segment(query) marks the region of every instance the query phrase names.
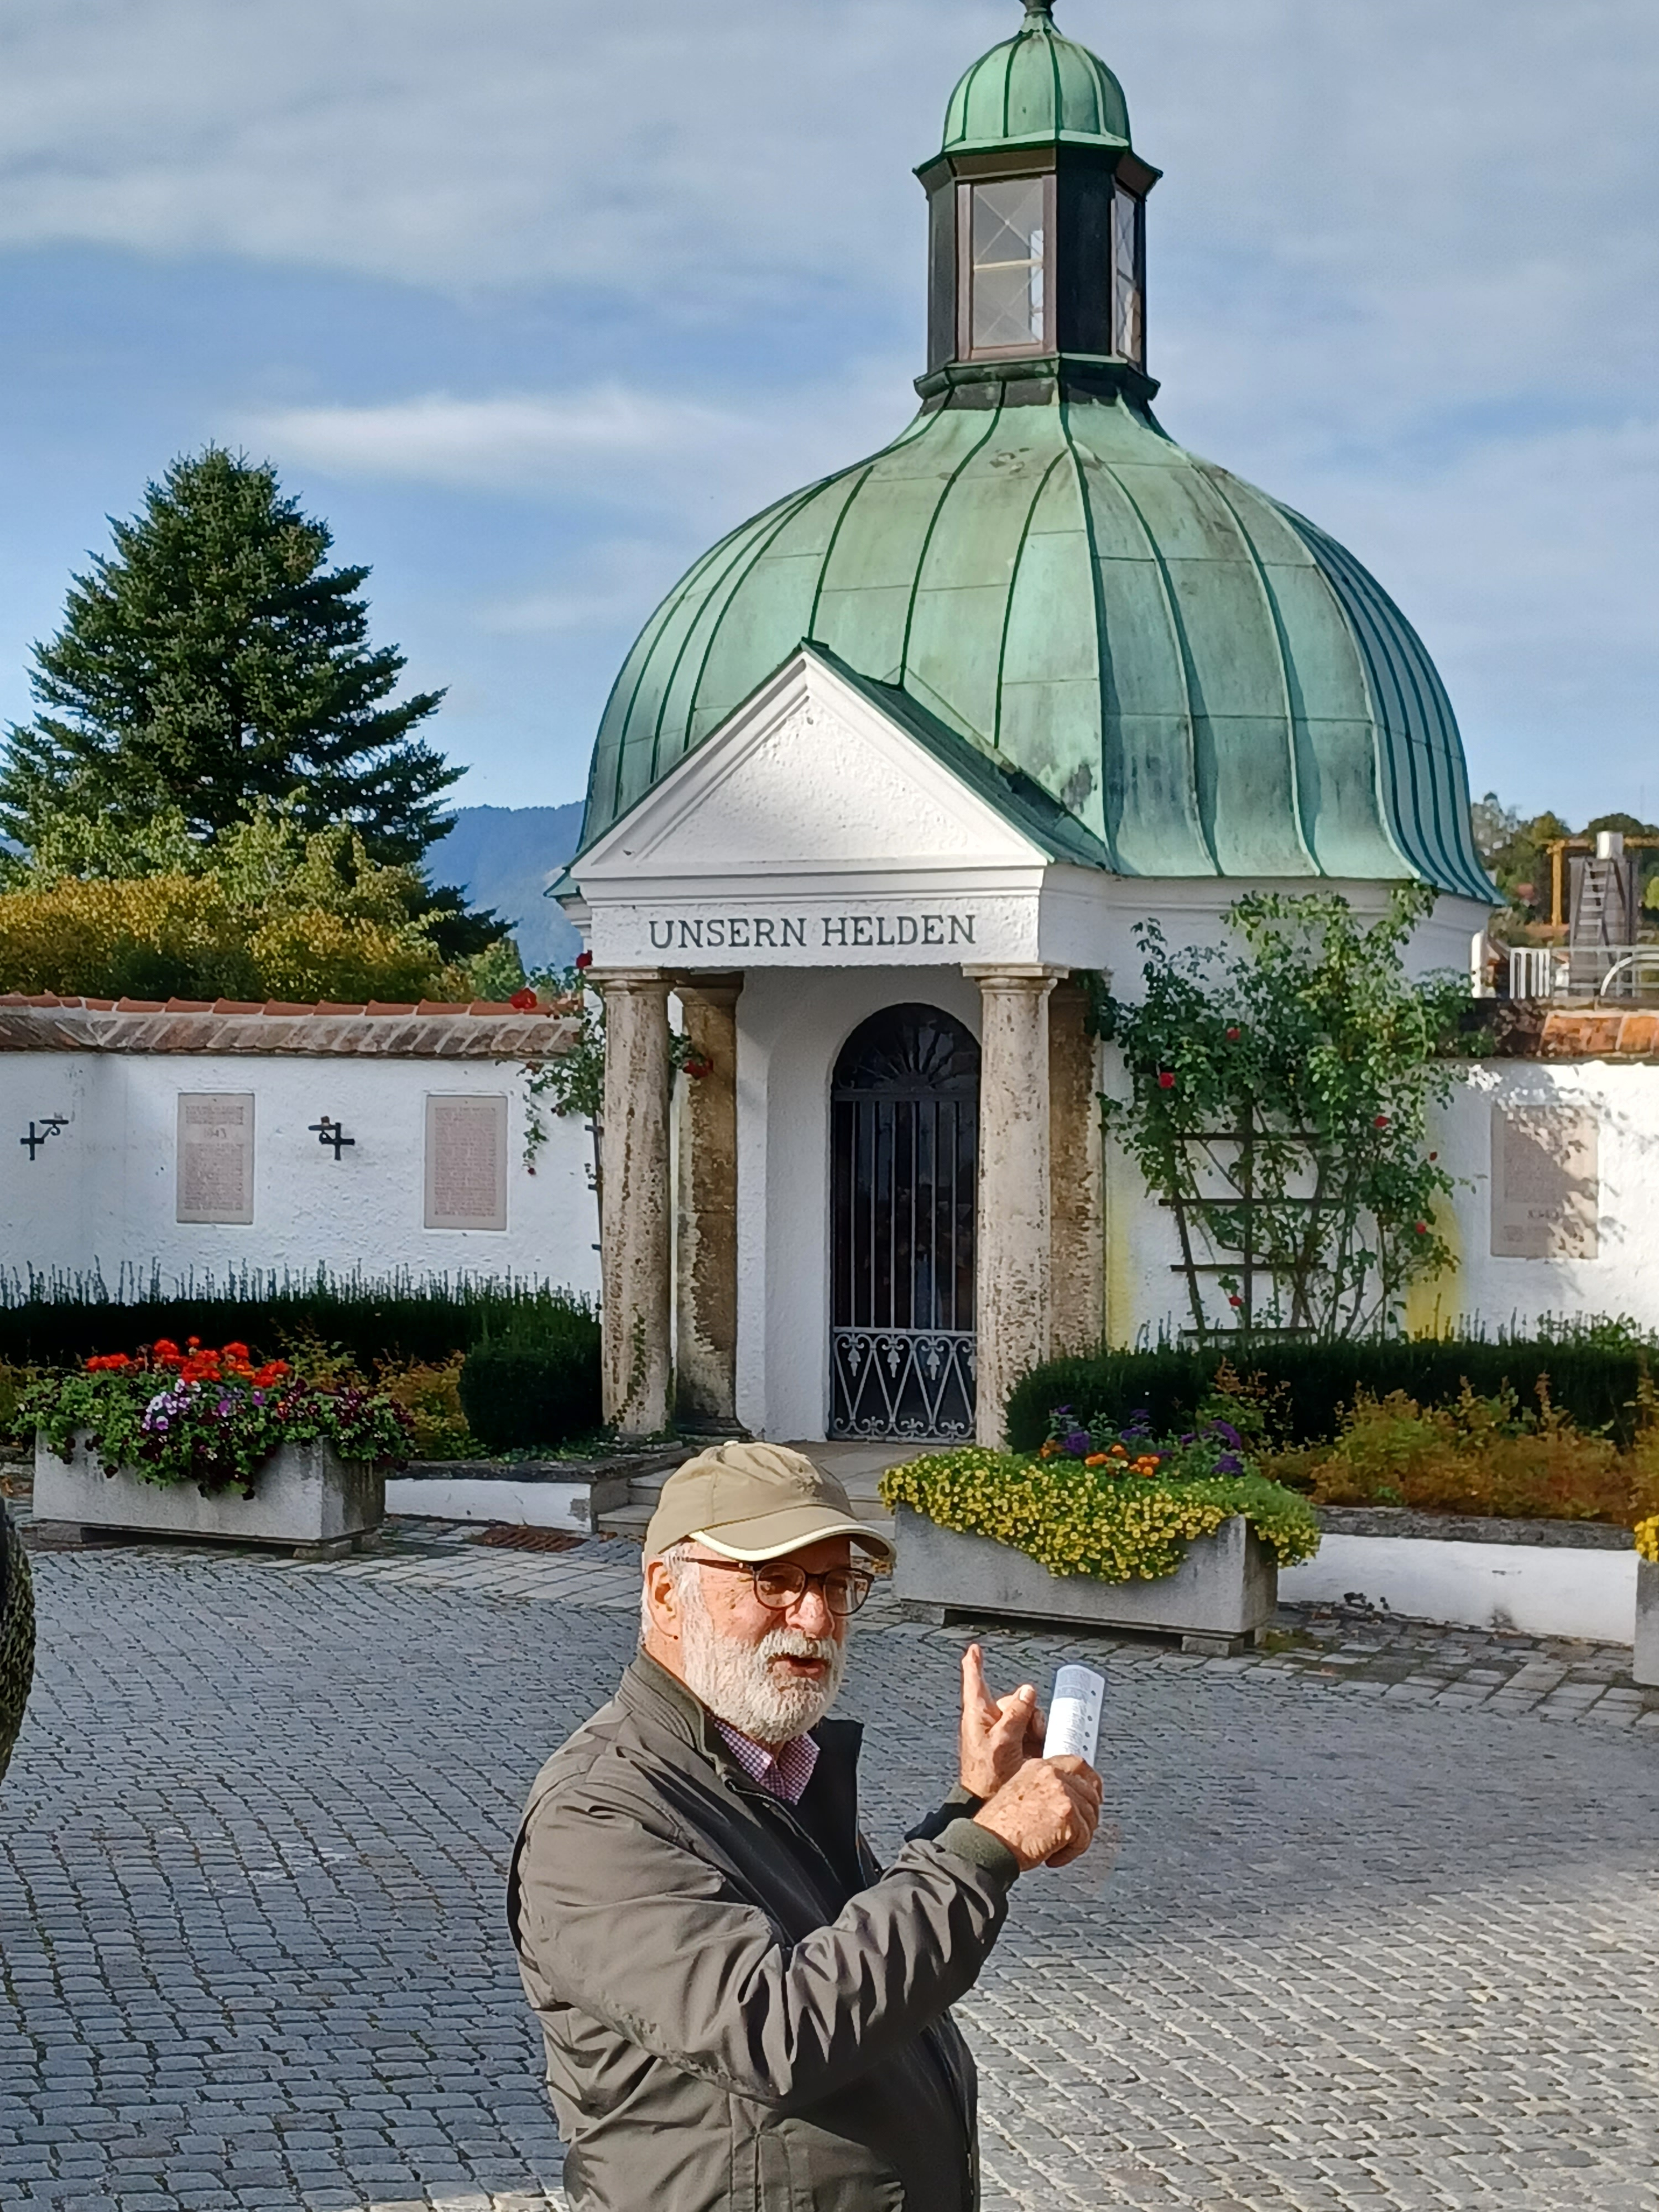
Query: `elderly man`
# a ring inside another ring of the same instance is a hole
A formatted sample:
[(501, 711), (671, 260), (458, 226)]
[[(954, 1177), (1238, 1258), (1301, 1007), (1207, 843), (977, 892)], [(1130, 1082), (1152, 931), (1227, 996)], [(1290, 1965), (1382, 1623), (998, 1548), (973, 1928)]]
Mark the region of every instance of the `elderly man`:
[(641, 1648), (614, 1698), (556, 1753), (535, 1784), (514, 1852), (508, 1910), (526, 1989), (543, 2027), (551, 2093), (568, 2151), (564, 2182), (574, 2212), (971, 2212), (977, 2200), (973, 2063), (947, 2009), (972, 1986), (1002, 1926), (1016, 1876), (1086, 1850), (1098, 1818), (1100, 1781), (1079, 1759), (1042, 1759), (1035, 1689), (992, 1699), (975, 1648), (964, 1658), (961, 1786), (883, 1872), (858, 1829), (858, 1724), (824, 1718), (841, 1684), (849, 1621), (870, 1593), (871, 1571), (853, 1553), (887, 1557), (888, 1540), (858, 1522), (842, 1487), (804, 1455), (772, 1446), (730, 1443), (692, 1459), (665, 1484), (645, 1543)]

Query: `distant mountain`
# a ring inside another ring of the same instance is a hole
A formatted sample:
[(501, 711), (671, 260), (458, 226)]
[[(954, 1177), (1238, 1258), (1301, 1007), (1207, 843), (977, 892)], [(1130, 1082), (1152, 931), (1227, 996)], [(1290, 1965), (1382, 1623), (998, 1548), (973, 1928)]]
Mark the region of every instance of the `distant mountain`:
[(452, 830), (427, 852), (425, 865), (432, 882), (462, 886), (472, 905), (491, 908), (511, 921), (525, 965), (531, 969), (570, 964), (580, 948), (578, 933), (555, 903), (544, 896), (546, 887), (576, 848), (583, 809), (580, 801), (560, 806), (513, 809), (487, 805), (459, 809)]

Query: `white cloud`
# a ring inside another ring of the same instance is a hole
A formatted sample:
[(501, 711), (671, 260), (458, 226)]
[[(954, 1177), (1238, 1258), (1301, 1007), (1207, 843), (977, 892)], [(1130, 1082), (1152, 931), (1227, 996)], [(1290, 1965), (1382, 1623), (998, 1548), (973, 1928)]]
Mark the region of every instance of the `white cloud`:
[(908, 417), (903, 376), (895, 364), (859, 368), (828, 386), (788, 389), (745, 405), (671, 396), (616, 381), (562, 393), (520, 393), (472, 398), (437, 392), (380, 404), (290, 408), (242, 419), (234, 434), (289, 462), (340, 477), (404, 481), (532, 495), (612, 509), (647, 510), (702, 525), (712, 513), (733, 524), (770, 501), (895, 434)]
[(381, 405), (289, 409), (252, 419), (248, 428), (283, 451), (331, 474), (496, 489), (545, 489), (597, 466), (633, 465), (690, 453), (705, 463), (744, 438), (744, 420), (733, 411), (663, 398), (611, 384), (562, 398), (527, 394), (470, 399), (438, 392)]
[[(903, 419), (913, 362), (842, 367), (921, 307), (922, 202), (907, 167), (931, 150), (955, 72), (1018, 22), (1018, 0), (9, 0), (0, 19), (0, 246), (88, 241), (167, 255), (223, 254), (483, 295), (561, 289), (564, 362), (580, 358), (588, 307), (622, 295), (662, 331), (662, 376), (550, 374), (545, 388), (444, 390), (406, 363), (382, 377), (383, 404), (267, 411), (243, 434), (320, 472), (524, 495), (580, 509), (595, 549), (626, 540), (649, 551), (574, 565), (487, 617), (503, 628), (568, 633), (625, 615), (630, 576), (647, 600), (663, 568), (769, 497), (882, 441)], [(1650, 362), (1659, 350), (1659, 9), (1643, 0), (1188, 0), (1124, 10), (1106, 0), (1059, 0), (1061, 28), (1097, 46), (1124, 78), (1140, 148), (1167, 171), (1152, 205), (1152, 341), (1171, 432), (1305, 507), (1371, 561), (1443, 658), (1474, 750), (1534, 777), (1622, 775), (1649, 743), (1655, 552)], [(1560, 730), (1588, 733), (1564, 761)]]

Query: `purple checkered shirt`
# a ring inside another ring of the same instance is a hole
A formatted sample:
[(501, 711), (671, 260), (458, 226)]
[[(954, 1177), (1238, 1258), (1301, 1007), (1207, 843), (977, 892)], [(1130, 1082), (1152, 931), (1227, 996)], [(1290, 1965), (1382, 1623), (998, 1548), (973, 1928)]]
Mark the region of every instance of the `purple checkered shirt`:
[(811, 1780), (819, 1756), (819, 1747), (811, 1735), (799, 1735), (774, 1751), (717, 1719), (714, 1723), (735, 1759), (749, 1777), (770, 1794), (792, 1805), (798, 1805)]

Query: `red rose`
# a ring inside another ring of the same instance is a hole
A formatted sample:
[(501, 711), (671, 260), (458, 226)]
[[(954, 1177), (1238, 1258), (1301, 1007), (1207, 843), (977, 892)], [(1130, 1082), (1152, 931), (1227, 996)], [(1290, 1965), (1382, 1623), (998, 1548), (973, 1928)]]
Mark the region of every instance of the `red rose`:
[(1241, 1297), (1236, 1294), (1229, 1294), (1229, 1305), (1235, 1309), (1241, 1309), (1243, 1302)]
[(536, 991), (526, 987), (515, 991), (511, 996), (509, 1003), (515, 1011), (525, 1012), (537, 1010), (538, 1003)]
[(1242, 1031), (1237, 1026), (1228, 1027), (1225, 1034), (1228, 1042), (1237, 1042), (1241, 1038)]
[(1381, 1129), (1386, 1127), (1389, 1122), (1389, 1117), (1384, 1115), (1379, 1115), (1375, 1117), (1374, 1125), (1376, 1128)]
[(1415, 1233), (1425, 1234), (1428, 1233), (1428, 1225), (1424, 1222), (1419, 1221), (1414, 1224)]
[(578, 971), (585, 971), (592, 966), (593, 957), (591, 951), (584, 951), (578, 956), (574, 964)]
[(1158, 1079), (1160, 1089), (1167, 1091), (1175, 1088), (1176, 1079), (1175, 1074), (1169, 1071), (1159, 1071)]

